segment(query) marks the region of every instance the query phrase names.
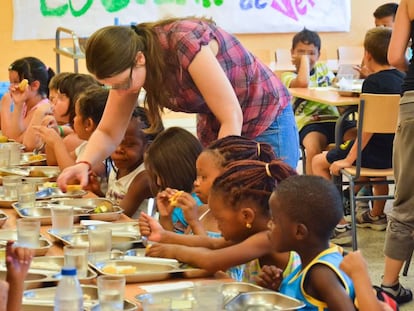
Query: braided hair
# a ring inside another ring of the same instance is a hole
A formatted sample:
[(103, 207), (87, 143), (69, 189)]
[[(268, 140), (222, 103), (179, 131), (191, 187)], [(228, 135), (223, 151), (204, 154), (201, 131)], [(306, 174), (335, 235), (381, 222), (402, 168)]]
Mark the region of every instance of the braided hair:
[(252, 160), (242, 160), (231, 162), (226, 168), (225, 172), (214, 181), (211, 191), (211, 193), (225, 195), (227, 201), (236, 211), (240, 205), (239, 203), (245, 200), (256, 202), (262, 213), (267, 216), (269, 215), (269, 205), (268, 200), (273, 190), (280, 181), (290, 176), (297, 174), (295, 170), (281, 160), (277, 159), (267, 163), (262, 161)]

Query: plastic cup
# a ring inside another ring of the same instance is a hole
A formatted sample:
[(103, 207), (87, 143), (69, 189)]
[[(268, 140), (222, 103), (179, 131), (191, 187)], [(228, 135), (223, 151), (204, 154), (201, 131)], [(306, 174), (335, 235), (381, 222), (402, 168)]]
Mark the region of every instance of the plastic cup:
[(344, 74), (339, 77), (339, 83), (338, 81), (339, 89), (342, 91), (352, 91), (353, 85), (353, 74)]
[(223, 305), (222, 282), (217, 281), (213, 280), (208, 280), (204, 281), (194, 282), (194, 291), (195, 305), (194, 310), (222, 310)]
[(73, 206), (63, 205), (49, 205), (51, 210), (52, 220), (52, 232), (58, 235), (63, 236), (72, 234), (73, 230), (74, 215), (73, 214)]
[(64, 248), (64, 266), (71, 267), (75, 267), (77, 270), (77, 274), (78, 278), (86, 278), (88, 269), (88, 247), (79, 245), (65, 245)]
[(26, 182), (23, 182), (18, 188), (17, 192), (18, 194), (18, 203), (20, 208), (32, 208), (35, 206), (36, 196), (36, 189), (35, 184)]
[(22, 180), (23, 179), (19, 176), (14, 175), (11, 175), (7, 176), (3, 176), (3, 181), (4, 199), (13, 201), (18, 199), (18, 189), (21, 184)]
[(97, 262), (102, 261), (109, 260), (111, 255), (112, 241), (112, 230), (108, 228), (96, 228), (98, 229), (88, 231), (89, 247), (89, 253), (90, 253), (89, 257), (92, 262)]
[(9, 143), (5, 143), (4, 146), (5, 148), (10, 150), (10, 156), (9, 165), (12, 166), (20, 165), (21, 157), (21, 144), (16, 142), (7, 142)]
[(101, 311), (120, 311), (124, 310), (124, 298), (126, 279), (125, 281), (125, 276), (116, 276), (102, 275), (97, 278), (98, 294), (99, 302)]
[(10, 150), (8, 149), (3, 146), (1, 147), (0, 148), (0, 167), (8, 167), (10, 164)]
[(34, 219), (21, 218), (17, 220), (16, 224), (17, 232), (17, 244), (20, 246), (30, 248), (36, 248), (39, 246), (40, 226), (40, 220)]

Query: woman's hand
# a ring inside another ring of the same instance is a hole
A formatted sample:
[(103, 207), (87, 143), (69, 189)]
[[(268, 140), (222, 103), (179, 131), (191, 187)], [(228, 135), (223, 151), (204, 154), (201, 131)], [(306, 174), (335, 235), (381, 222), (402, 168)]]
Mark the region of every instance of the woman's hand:
[(80, 182), (80, 184), (83, 188), (87, 186), (88, 185), (89, 177), (89, 165), (85, 163), (76, 163), (75, 165), (65, 168), (60, 174), (57, 179), (57, 183), (60, 189), (64, 192), (66, 192), (67, 185), (75, 183), (76, 181)]

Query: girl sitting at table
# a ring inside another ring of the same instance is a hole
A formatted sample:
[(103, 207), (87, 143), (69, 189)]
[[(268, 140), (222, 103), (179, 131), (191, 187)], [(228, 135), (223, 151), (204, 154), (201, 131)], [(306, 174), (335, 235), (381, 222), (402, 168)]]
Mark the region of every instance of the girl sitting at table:
[(201, 142), (190, 132), (180, 127), (170, 127), (158, 135), (148, 148), (145, 154), (144, 159), (145, 166), (151, 176), (152, 192), (156, 198), (156, 205), (161, 225), (167, 230), (173, 231), (179, 233), (184, 233), (188, 227), (188, 223), (181, 208), (177, 205), (170, 205), (170, 198), (178, 191), (183, 191), (191, 194), (196, 201), (199, 207), (202, 203), (193, 191), (193, 183), (196, 178), (196, 160), (202, 150)]
[(144, 213), (140, 219), (140, 228), (142, 236), (147, 236), (150, 241), (158, 242), (148, 248), (146, 254), (155, 257), (174, 258), (180, 261), (206, 270), (212, 273), (223, 271), (235, 266), (248, 263), (244, 272), (244, 280), (253, 282), (262, 265), (278, 262), (287, 272), (298, 264), (296, 257), (293, 253), (280, 253), (272, 252), (270, 242), (267, 236), (267, 225), (270, 219), (270, 214), (268, 202), (271, 193), (278, 182), (296, 173), (293, 169), (279, 160), (274, 160), (269, 163), (252, 160), (242, 160), (232, 162), (227, 166), (223, 174), (216, 178), (211, 188), (208, 201), (210, 210), (217, 222), (222, 235), (222, 238), (213, 238), (203, 235), (190, 235), (180, 236), (164, 230), (156, 221)]
[(134, 218), (138, 218), (139, 214), (142, 210), (146, 210), (148, 203), (148, 198), (152, 197), (151, 188), (151, 179), (149, 174), (144, 165), (144, 152), (157, 135), (151, 134), (147, 134), (143, 131), (150, 127), (145, 108), (141, 107), (136, 107), (133, 112), (132, 116), (123, 139), (120, 144), (111, 155), (111, 168), (108, 179), (108, 189), (106, 193), (106, 198), (111, 200), (122, 208), (127, 216)]
[[(41, 138), (45, 143), (47, 152), (52, 152), (57, 161), (58, 166), (62, 170), (67, 167), (75, 164), (77, 159), (82, 153), (87, 143), (87, 141), (96, 128), (103, 114), (108, 96), (109, 91), (98, 86), (91, 86), (78, 97), (75, 106), (75, 115), (73, 119), (73, 123), (74, 131), (83, 142), (83, 143), (74, 150), (69, 152), (65, 145), (64, 141), (57, 131), (53, 128), (45, 126), (39, 126), (33, 127)], [(102, 162), (92, 168), (91, 166), (92, 176), (95, 176), (106, 179), (107, 175), (106, 164)], [(89, 190), (96, 191), (98, 190), (94, 187)]]
[[(45, 65), (42, 61), (34, 57), (24, 57), (13, 62), (8, 68), (10, 84), (9, 92), (4, 95), (1, 101), (1, 126), (2, 134), (23, 144), (26, 146), (26, 151), (32, 151), (39, 143), (35, 136), (26, 130), (34, 124), (39, 124), (40, 120), (46, 115), (51, 113), (51, 106), (48, 99), (49, 92), (48, 85), (49, 81), (55, 74), (53, 70)], [(28, 84), (20, 88), (19, 85), (25, 78)]]
[[(293, 101), (293, 106), (295, 117), (299, 132), (300, 143), (306, 153), (306, 174), (312, 175), (312, 160), (314, 156), (320, 153), (327, 148), (330, 143), (335, 143), (335, 125), (339, 114), (336, 107), (313, 101), (308, 101), (297, 99)], [(291, 52), (293, 65), (296, 67), (296, 72), (286, 72), (282, 74), (281, 79), (285, 86), (292, 88), (323, 87), (330, 86), (335, 76), (324, 63), (318, 61), (320, 54), (321, 44), (321, 40), (318, 34), (305, 28), (293, 37)], [(355, 130), (348, 131), (356, 126), (352, 123), (345, 122), (344, 135), (348, 139), (355, 136)]]

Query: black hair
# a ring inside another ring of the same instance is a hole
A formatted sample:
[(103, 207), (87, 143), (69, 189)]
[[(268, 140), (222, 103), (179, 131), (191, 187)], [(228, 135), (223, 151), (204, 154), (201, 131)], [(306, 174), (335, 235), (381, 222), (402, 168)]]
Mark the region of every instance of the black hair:
[(335, 185), (331, 182), (319, 176), (303, 175), (298, 175), (287, 178), (279, 183), (274, 192), (275, 198), (279, 205), (283, 207), (283, 213), (287, 213), (288, 217), (296, 222), (302, 223), (314, 234), (322, 239), (328, 240), (335, 227), (343, 216), (343, 208), (341, 196)]
[(394, 20), (398, 8), (398, 4), (396, 3), (385, 3), (377, 8), (374, 12), (373, 15), (375, 18), (380, 19), (385, 17), (392, 16)]
[(321, 40), (317, 32), (312, 31), (305, 28), (303, 30), (295, 34), (295, 35), (292, 40), (292, 49), (294, 49), (299, 42), (301, 42), (308, 45), (313, 44), (318, 50), (318, 52), (320, 52), (321, 46)]

